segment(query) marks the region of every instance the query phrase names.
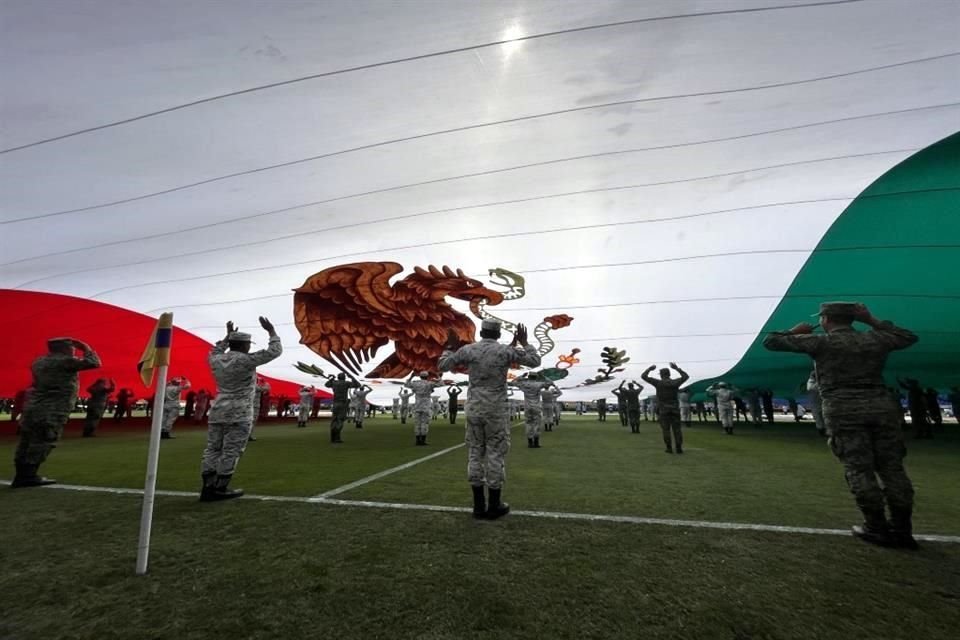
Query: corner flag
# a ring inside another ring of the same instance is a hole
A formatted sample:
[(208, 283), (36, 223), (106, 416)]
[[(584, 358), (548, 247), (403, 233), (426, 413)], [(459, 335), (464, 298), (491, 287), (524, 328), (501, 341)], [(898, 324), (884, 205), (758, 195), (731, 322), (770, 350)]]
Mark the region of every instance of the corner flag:
[(145, 386), (150, 386), (153, 381), (155, 370), (161, 366), (168, 365), (170, 360), (170, 349), (172, 341), (172, 322), (173, 314), (168, 312), (161, 315), (152, 333), (149, 341), (138, 364), (138, 369), (142, 381)]

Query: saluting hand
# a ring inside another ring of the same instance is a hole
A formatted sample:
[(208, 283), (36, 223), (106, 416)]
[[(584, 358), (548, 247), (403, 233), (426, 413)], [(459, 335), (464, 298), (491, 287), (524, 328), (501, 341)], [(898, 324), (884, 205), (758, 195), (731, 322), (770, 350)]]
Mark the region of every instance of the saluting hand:
[(515, 340), (525, 347), (528, 346), (528, 333), (525, 325), (521, 323), (517, 325), (515, 336)]
[(793, 327), (790, 331), (791, 334), (796, 335), (812, 334), (814, 330), (814, 325), (807, 323), (799, 323)]
[(274, 326), (266, 317), (261, 316), (259, 319), (260, 324), (263, 329), (267, 331), (270, 336), (275, 336), (276, 334)]

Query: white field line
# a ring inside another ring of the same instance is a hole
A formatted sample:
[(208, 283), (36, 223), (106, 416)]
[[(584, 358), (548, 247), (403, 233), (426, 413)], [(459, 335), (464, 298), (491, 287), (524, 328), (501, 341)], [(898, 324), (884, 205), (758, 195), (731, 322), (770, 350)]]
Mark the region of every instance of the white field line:
[[(849, 536), (850, 530), (784, 526), (778, 525), (653, 518), (643, 517), (527, 510), (512, 510), (510, 516), (563, 520), (677, 527), (742, 531), (752, 531), (794, 534)], [(291, 496), (245, 495), (243, 499), (266, 501), (303, 503), (360, 508), (388, 509), (453, 513), (471, 513), (471, 508), (435, 505), (346, 500), (330, 498)], [(143, 495), (143, 489), (100, 487), (77, 485), (50, 485), (43, 489), (138, 495)], [(921, 541), (940, 543), (960, 544), (960, 535), (918, 534), (914, 537)], [(158, 490), (155, 494), (164, 496), (198, 498), (199, 492), (191, 492)], [(10, 481), (0, 480), (0, 485), (9, 485)]]
[(338, 495), (387, 476), (410, 468), (458, 449), (464, 447), (466, 443), (460, 443), (451, 447), (441, 450), (429, 455), (371, 475), (314, 496), (311, 500), (320, 500)]

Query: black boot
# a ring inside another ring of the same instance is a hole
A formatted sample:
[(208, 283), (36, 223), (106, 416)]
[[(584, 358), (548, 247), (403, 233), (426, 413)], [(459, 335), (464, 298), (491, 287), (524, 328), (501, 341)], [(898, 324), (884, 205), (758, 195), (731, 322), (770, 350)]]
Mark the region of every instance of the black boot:
[(204, 502), (216, 500), (215, 493), (216, 479), (217, 477), (215, 472), (202, 473), (202, 486), (199, 500)]
[(864, 512), (864, 521), (863, 525), (856, 525), (852, 527), (852, 532), (854, 536), (866, 542), (880, 546), (892, 546), (893, 542), (885, 516), (882, 510), (875, 512)]
[(16, 474), (10, 486), (12, 488), (23, 488), (49, 485), (58, 482), (55, 480), (42, 477), (37, 475), (38, 465), (15, 463)]
[(672, 454), (674, 453), (672, 445), (672, 441), (668, 439), (664, 439), (665, 447), (665, 453)]
[(501, 489), (492, 489), (489, 490), (489, 496), (486, 514), (486, 519), (495, 520), (509, 513), (510, 509), (509, 505), (506, 503), (502, 503), (500, 499), (501, 495)]
[(919, 550), (919, 545), (912, 535), (912, 513), (911, 509), (897, 509), (890, 507), (891, 517), (889, 525), (890, 535), (894, 545), (898, 547), (913, 550)]
[(162, 431), (161, 434), (161, 439), (175, 439), (170, 432), (166, 431)]
[(484, 490), (484, 486), (472, 486), (473, 498), (473, 517), (476, 519), (486, 519), (486, 507)]
[(534, 439), (532, 438), (528, 438), (528, 448), (534, 448)]
[(84, 428), (82, 435), (83, 438), (95, 437), (94, 429)]
[(230, 475), (217, 475), (215, 482), (215, 487), (213, 496), (213, 500), (220, 501), (239, 497), (244, 495), (244, 491), (241, 489), (232, 490), (228, 486), (232, 478), (232, 474)]
[(536, 448), (541, 448), (540, 442), (540, 438), (536, 435), (533, 440), (533, 447)]
[(676, 453), (679, 454), (683, 454), (683, 450), (682, 445), (678, 443), (676, 446)]

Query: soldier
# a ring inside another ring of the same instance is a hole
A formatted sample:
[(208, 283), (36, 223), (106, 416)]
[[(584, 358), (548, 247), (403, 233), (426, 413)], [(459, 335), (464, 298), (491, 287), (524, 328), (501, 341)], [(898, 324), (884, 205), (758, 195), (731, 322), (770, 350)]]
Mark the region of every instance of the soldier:
[(197, 394), (194, 415), (194, 423), (201, 424), (206, 417), (209, 411), (210, 395), (209, 391), (205, 389), (201, 389)]
[(325, 386), (331, 389), (333, 394), (331, 424), (331, 443), (342, 443), (341, 434), (347, 415), (350, 401), (349, 396), (350, 390), (362, 386), (355, 379), (347, 380), (345, 373), (341, 372), (336, 378), (329, 376)]
[(680, 410), (680, 418), (683, 426), (690, 427), (692, 422), (691, 417), (691, 406), (690, 393), (688, 389), (680, 389), (678, 393), (678, 399)]
[(822, 436), (827, 436), (826, 425), (823, 417), (822, 406), (817, 380), (816, 369), (810, 372), (806, 385), (812, 408), (817, 431)]
[(548, 387), (550, 383), (544, 380), (539, 372), (530, 372), (523, 378), (519, 378), (510, 384), (518, 389), (524, 396), (525, 435), (528, 442), (528, 448), (540, 448), (540, 433), (543, 427), (544, 418), (541, 391)]
[[(831, 450), (844, 466), (848, 485), (864, 518), (864, 525), (853, 527), (853, 535), (872, 544), (917, 548), (912, 535), (912, 511), (914, 490), (903, 466), (905, 451), (897, 410), (884, 384), (883, 371), (889, 353), (912, 346), (918, 339), (915, 334), (892, 323), (874, 318), (865, 305), (858, 303), (824, 303), (820, 305), (819, 321), (826, 334), (813, 335), (814, 326), (803, 322), (786, 332), (772, 333), (763, 340), (768, 350), (806, 353), (814, 360), (826, 429)], [(871, 331), (857, 332), (852, 325), (855, 320), (871, 326)], [(890, 511), (890, 523), (886, 519), (885, 502)]]
[(184, 377), (178, 377), (170, 380), (167, 385), (164, 397), (161, 438), (164, 439), (174, 439), (172, 432), (173, 427), (180, 414), (180, 396), (183, 391), (191, 388), (190, 382)]
[(632, 433), (639, 433), (640, 413), (640, 404), (639, 395), (644, 387), (632, 380), (626, 388), (624, 388), (625, 381), (623, 381), (617, 389), (620, 401), (625, 404), (625, 410), (630, 428)]
[(409, 399), (413, 394), (412, 390), (405, 387), (399, 391), (401, 424), (406, 424), (407, 418), (409, 414)]
[(257, 377), (256, 368), (279, 357), (282, 352), (281, 342), (273, 326), (266, 317), (259, 317), (260, 326), (270, 335), (267, 349), (250, 353), (250, 334), (237, 331), (231, 321), (226, 324), (227, 335), (211, 349), (208, 360), (219, 391), (210, 408), (207, 444), (203, 454), (201, 501), (215, 501), (231, 499), (243, 495), (243, 490), (229, 490), (229, 485), (239, 460), (245, 449), (254, 419), (253, 406)]
[(134, 394), (129, 388), (122, 388), (118, 393), (114, 415), (113, 417), (116, 422), (122, 421), (124, 417), (129, 416), (130, 412), (129, 406)]
[[(675, 445), (676, 454), (683, 454), (682, 445), (683, 441), (680, 420), (678, 393), (680, 387), (689, 379), (689, 375), (672, 362), (669, 363), (670, 369), (666, 368), (659, 369), (661, 378), (657, 380), (650, 377), (649, 373), (656, 369), (656, 365), (651, 365), (642, 375), (642, 379), (650, 384), (656, 389), (656, 397), (663, 440), (666, 446), (665, 452), (672, 454), (675, 450), (671, 445), (671, 431)], [(671, 378), (670, 368), (681, 374), (679, 379), (675, 380)]]
[(254, 417), (252, 422), (248, 441), (257, 441), (253, 434), (254, 428), (258, 420), (263, 414), (261, 407), (265, 394), (269, 395), (270, 386), (266, 379), (258, 375), (257, 378), (252, 407)]
[[(364, 419), (368, 412), (367, 396), (374, 390), (368, 384), (365, 384), (354, 390), (354, 420), (355, 428), (362, 430)], [(370, 408), (372, 409), (372, 404)]]
[[(53, 338), (48, 341), (48, 353), (36, 359), (31, 366), (33, 382), (29, 396), (26, 400), (21, 421), (20, 437), (14, 458), (16, 474), (11, 484), (12, 488), (40, 486), (57, 482), (37, 475), (38, 468), (46, 459), (58, 440), (75, 404), (79, 389), (79, 371), (97, 368), (101, 365), (100, 359), (90, 346), (81, 341), (70, 338)], [(76, 357), (75, 350), (82, 351), (82, 357)]]
[(761, 425), (763, 420), (762, 414), (760, 393), (757, 389), (753, 388), (747, 391), (749, 405), (749, 409), (752, 422), (756, 425)]
[(452, 384), (447, 387), (449, 420), (451, 425), (456, 424), (456, 420), (459, 408), (458, 405), (459, 397), (463, 390), (457, 384)]
[(114, 379), (98, 378), (87, 390), (89, 397), (87, 404), (86, 415), (86, 420), (83, 432), (83, 437), (93, 437), (101, 419), (105, 411), (109, 395), (116, 389), (115, 383)]
[(596, 401), (598, 421), (602, 422), (606, 422), (607, 404), (605, 398), (601, 398)]
[(715, 399), (717, 408), (717, 412), (719, 420), (725, 432), (729, 435), (733, 435), (733, 410), (731, 403), (736, 389), (728, 386), (725, 382), (719, 382), (706, 388), (706, 393)]
[(185, 401), (184, 414), (184, 418), (189, 419), (193, 416), (195, 405), (196, 396), (196, 392), (191, 390), (186, 396)]
[(613, 395), (617, 398), (617, 403), (618, 415), (622, 426), (624, 427), (628, 425), (627, 411), (622, 391), (619, 387), (612, 390)]
[(922, 388), (916, 379), (908, 378), (905, 380), (898, 380), (900, 387), (907, 391), (907, 402), (915, 437), (919, 439), (933, 437), (928, 418), (926, 397)]
[(416, 446), (426, 446), (432, 411), (432, 392), (443, 383), (430, 381), (428, 372), (422, 371), (418, 380), (414, 380), (412, 372), (405, 384), (413, 393), (415, 397), (414, 411), (415, 425), (415, 440)]
[(735, 418), (737, 422), (740, 422), (742, 416), (745, 422), (747, 415), (747, 409), (743, 399), (739, 396), (739, 389), (733, 399), (735, 408)]
[(304, 386), (299, 389), (298, 393), (300, 401), (298, 407), (298, 419), (297, 428), (305, 428), (308, 424), (310, 412), (312, 408), (313, 401), (316, 391), (313, 386)]
[(543, 425), (545, 431), (553, 431), (553, 427), (559, 423), (559, 407), (556, 399), (562, 395), (562, 391), (553, 383), (549, 382), (548, 386), (545, 386), (541, 391), (540, 396), (543, 415)]
[(399, 398), (393, 398), (392, 401), (391, 417), (395, 420), (398, 419), (400, 410), (400, 402)]
[(760, 392), (763, 407), (763, 411), (768, 423), (772, 424), (774, 420), (773, 394), (771, 390), (767, 389)]
[(322, 401), (319, 395), (315, 395), (313, 399), (310, 416), (313, 420), (314, 419), (318, 418), (320, 409), (321, 409)]
[(703, 401), (698, 400), (695, 404), (695, 411), (698, 417), (698, 422), (703, 422), (707, 420), (707, 414), (706, 407)]
[[(455, 333), (449, 330), (446, 348), (438, 362), (440, 371), (449, 371), (459, 366), (467, 367), (470, 393), (467, 402), (466, 442), (468, 449), (468, 478), (473, 494), (473, 516), (477, 518), (496, 519), (508, 513), (510, 507), (501, 501), (502, 488), (505, 477), (505, 458), (510, 448), (510, 425), (507, 404), (507, 375), (511, 366), (521, 365), (531, 367), (540, 366), (541, 359), (535, 348), (528, 344), (526, 327), (520, 323), (516, 328), (513, 344), (509, 345), (497, 343), (500, 333), (500, 322), (486, 318), (481, 325), (481, 341), (457, 348), (458, 341)], [(489, 499), (485, 501), (484, 486), (488, 489)], [(522, 349), (515, 347), (518, 342)]]
[(442, 409), (439, 398), (438, 396), (432, 395), (431, 398), (431, 411), (432, 409), (431, 421), (436, 420), (442, 411)]

